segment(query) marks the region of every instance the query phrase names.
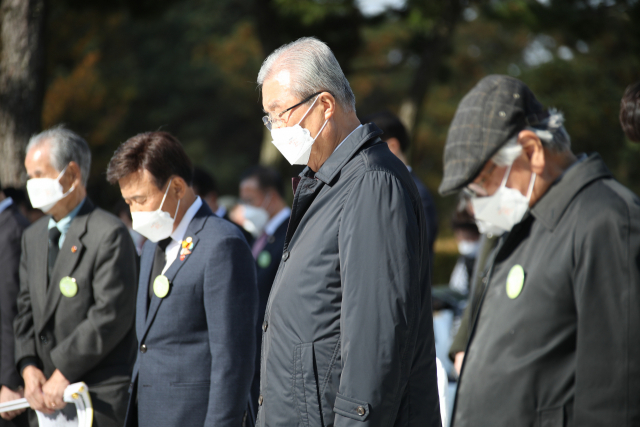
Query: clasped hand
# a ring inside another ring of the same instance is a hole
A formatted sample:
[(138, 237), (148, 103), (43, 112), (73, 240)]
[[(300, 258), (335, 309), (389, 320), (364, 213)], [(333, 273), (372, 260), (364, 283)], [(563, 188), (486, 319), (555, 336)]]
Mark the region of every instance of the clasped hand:
[(57, 368), (47, 381), (41, 370), (34, 366), (27, 366), (23, 371), (23, 375), (25, 386), (24, 394), (32, 409), (48, 414), (50, 414), (57, 410), (64, 408), (66, 404), (63, 400), (64, 392), (66, 388), (70, 383)]

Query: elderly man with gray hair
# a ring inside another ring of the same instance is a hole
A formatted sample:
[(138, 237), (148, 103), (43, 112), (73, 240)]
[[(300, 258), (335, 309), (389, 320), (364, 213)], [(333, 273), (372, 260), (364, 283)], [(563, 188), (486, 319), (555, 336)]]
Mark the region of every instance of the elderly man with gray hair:
[(355, 112), (355, 98), (337, 61), (327, 45), (314, 38), (304, 38), (278, 48), (263, 63), (258, 78), (262, 91), (265, 125), (271, 132), (274, 144), (291, 164), (306, 164), (305, 168), (294, 181), (294, 200), (280, 265), (272, 288), (263, 323), (261, 372), (258, 426), (440, 426), (440, 420), (431, 309), (427, 226), (419, 194), (407, 169), (379, 137), (381, 131), (373, 124), (360, 125)]
[[(136, 294), (137, 264), (135, 248), (126, 228), (118, 218), (94, 206), (85, 193), (91, 162), (91, 155), (87, 141), (64, 127), (56, 127), (32, 137), (27, 147), (25, 163), (28, 176), (27, 189), (32, 205), (48, 214), (28, 228), (23, 234), (20, 268), (20, 289), (17, 302), (18, 314), (14, 322), (16, 363), (25, 383), (24, 394), (33, 409), (49, 414), (59, 410), (68, 411), (63, 400), (64, 389), (71, 383), (83, 381), (88, 385), (94, 411), (93, 426), (123, 426), (128, 396), (128, 390), (137, 341), (133, 329)], [(35, 416), (30, 416), (31, 425), (38, 426)]]
[(486, 234), (502, 235), (481, 274), (483, 287), (472, 322), (457, 392), (452, 426), (640, 426), (640, 239), (640, 199), (615, 180), (598, 154), (574, 156), (570, 148), (570, 138), (563, 125), (563, 115), (552, 109), (544, 109), (527, 86), (515, 78), (493, 75), (482, 79), (461, 101), (449, 130), (444, 157), (444, 177), (439, 191), (446, 195), (461, 190), (469, 193), (479, 226)]

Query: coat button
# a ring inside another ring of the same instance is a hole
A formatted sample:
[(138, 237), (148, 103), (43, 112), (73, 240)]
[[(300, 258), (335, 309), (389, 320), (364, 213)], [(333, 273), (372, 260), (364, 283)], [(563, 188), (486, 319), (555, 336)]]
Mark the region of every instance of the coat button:
[(264, 400), (262, 395), (260, 395), (258, 399), (258, 403), (260, 407), (261, 405), (262, 407), (263, 401)]
[(363, 416), (365, 414), (365, 410), (363, 406), (358, 406), (357, 409), (357, 413), (359, 416)]
[(43, 344), (47, 344), (48, 343), (48, 339), (44, 335), (40, 335), (40, 339)]
[(285, 263), (287, 261), (290, 255), (290, 254), (289, 250), (287, 250), (283, 253), (282, 258), (282, 259)]
[(262, 328), (263, 332), (266, 332), (268, 327), (268, 322), (265, 320), (262, 325)]
[(140, 352), (142, 353), (146, 353), (147, 351), (147, 346), (144, 344), (143, 343), (140, 347)]

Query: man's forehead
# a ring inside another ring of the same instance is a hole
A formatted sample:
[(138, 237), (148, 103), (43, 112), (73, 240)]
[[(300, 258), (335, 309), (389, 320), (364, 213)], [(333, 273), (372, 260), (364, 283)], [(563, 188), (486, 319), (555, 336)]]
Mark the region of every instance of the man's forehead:
[(290, 75), (288, 71), (282, 70), (271, 77), (264, 82), (262, 87), (263, 107), (265, 111), (273, 111), (281, 108), (288, 102), (291, 97), (290, 92)]

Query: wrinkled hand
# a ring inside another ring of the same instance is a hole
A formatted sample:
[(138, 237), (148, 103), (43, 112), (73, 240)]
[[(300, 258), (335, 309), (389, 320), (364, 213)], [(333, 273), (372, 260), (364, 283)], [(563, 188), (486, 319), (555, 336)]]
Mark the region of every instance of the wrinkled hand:
[(455, 356), (454, 363), (454, 367), (459, 376), (460, 374), (460, 373), (465, 354), (465, 352), (457, 352)]
[[(16, 392), (9, 388), (3, 385), (0, 390), (0, 403), (8, 402), (9, 401), (20, 399), (24, 397), (22, 389)], [(15, 411), (5, 412), (0, 414), (1, 417), (6, 420), (10, 420), (14, 418), (25, 411), (27, 409), (20, 409)]]
[(47, 382), (45, 377), (41, 370), (34, 366), (26, 366), (22, 373), (25, 384), (24, 395), (32, 409), (48, 414), (54, 413), (53, 411), (46, 407), (42, 387)]
[(71, 384), (57, 368), (42, 388), (44, 396), (44, 401), (47, 407), (54, 410), (59, 410), (65, 407), (66, 404), (63, 400), (65, 388)]

